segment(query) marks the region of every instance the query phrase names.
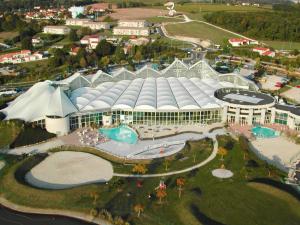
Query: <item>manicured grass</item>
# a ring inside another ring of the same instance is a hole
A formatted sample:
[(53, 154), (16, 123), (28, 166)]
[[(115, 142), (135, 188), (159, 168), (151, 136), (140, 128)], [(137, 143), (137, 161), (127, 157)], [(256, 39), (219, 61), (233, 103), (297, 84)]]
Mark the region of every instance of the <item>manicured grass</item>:
[(261, 42), (265, 43), (271, 47), (278, 50), (293, 50), (297, 49), (300, 50), (300, 42), (296, 42), (280, 41), (263, 41)]
[(173, 39), (172, 39), (165, 37), (160, 37), (160, 40), (164, 42), (171, 47), (184, 48), (191, 48), (194, 46), (190, 44), (191, 43), (186, 42)]
[(151, 23), (156, 23), (171, 22), (179, 22), (183, 21), (183, 18), (181, 17), (167, 18), (169, 17), (153, 17), (151, 18), (147, 18), (146, 20)]
[(170, 35), (175, 35), (199, 38), (202, 40), (204, 40), (208, 39), (212, 41), (217, 44), (222, 44), (225, 40), (236, 36), (230, 33), (221, 30), (206, 24), (198, 22), (188, 22), (190, 23), (178, 24), (171, 24), (166, 26), (166, 28)]
[(7, 147), (13, 142), (20, 132), (20, 128), (19, 124), (14, 122), (15, 121), (8, 122), (0, 121), (0, 149), (6, 147)]
[[(17, 174), (25, 173), (31, 167), (25, 164), (32, 163), (33, 158), (22, 160), (4, 155), (7, 165), (0, 173), (0, 190), (3, 196), (12, 201), (20, 204), (44, 208), (57, 208), (88, 212), (91, 208), (108, 209), (114, 216), (119, 215), (126, 219), (132, 224), (147, 225), (151, 224), (162, 225), (187, 225), (210, 224), (250, 225), (254, 224), (267, 225), (297, 224), (300, 219), (299, 201), (287, 192), (270, 185), (248, 182), (249, 179), (260, 178), (268, 178), (268, 171), (264, 163), (255, 157), (251, 152), (246, 154), (246, 159), (244, 160), (244, 151), (241, 150), (241, 146), (237, 141), (226, 136), (218, 137), (220, 146), (224, 146), (229, 150), (223, 162), (219, 156), (210, 163), (199, 169), (182, 175), (186, 181), (181, 199), (178, 198), (178, 190), (176, 184), (176, 180), (179, 176), (159, 178), (140, 179), (144, 185), (140, 188), (137, 187), (137, 179), (121, 179), (115, 178), (107, 184), (88, 185), (67, 190), (51, 191), (36, 189), (17, 181), (14, 174), (19, 167), (23, 165)], [(234, 176), (230, 179), (224, 180), (217, 179), (210, 174), (212, 170), (221, 166), (221, 163), (234, 172)], [(167, 196), (163, 201), (160, 205), (155, 197), (155, 188), (163, 178), (167, 186)], [(144, 204), (145, 209), (139, 219), (133, 211), (133, 206), (138, 203)], [(283, 174), (272, 168), (272, 175), (270, 179), (279, 180)], [(91, 193), (97, 193), (99, 197), (94, 205)], [(256, 161), (255, 166), (246, 166), (249, 160)], [(151, 200), (147, 197), (152, 194)]]

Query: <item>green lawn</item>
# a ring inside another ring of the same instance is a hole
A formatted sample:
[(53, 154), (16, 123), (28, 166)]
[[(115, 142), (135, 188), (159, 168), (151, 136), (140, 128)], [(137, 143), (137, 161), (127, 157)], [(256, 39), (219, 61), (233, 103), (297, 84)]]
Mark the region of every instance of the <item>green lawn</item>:
[(271, 47), (278, 50), (293, 50), (297, 49), (300, 50), (300, 42), (296, 42), (280, 41), (261, 41), (263, 42), (270, 46)]
[(230, 38), (236, 37), (236, 36), (230, 33), (221, 30), (216, 28), (209, 25), (198, 22), (188, 22), (190, 23), (178, 24), (171, 24), (166, 26), (166, 28), (170, 35), (176, 35), (192, 37), (197, 38), (201, 38), (199, 39), (204, 40), (208, 39), (212, 41), (217, 44), (221, 44), (225, 42), (223, 41)]
[(151, 23), (156, 23), (171, 22), (179, 22), (183, 21), (183, 18), (181, 17), (174, 18), (162, 17), (157, 17), (159, 16), (155, 17), (147, 18), (146, 20)]
[(0, 121), (0, 149), (6, 147), (12, 143), (18, 135), (20, 131), (20, 127), (17, 123), (13, 122), (14, 121), (8, 122)]
[[(181, 199), (179, 199), (176, 183), (177, 176), (163, 178), (167, 186), (167, 197), (163, 200), (163, 204), (158, 204), (154, 190), (159, 184), (160, 178), (151, 178), (142, 180), (143, 186), (139, 189), (136, 184), (137, 179), (124, 179), (115, 178), (107, 184), (88, 185), (61, 191), (50, 191), (33, 188), (25, 185), (20, 177), (34, 165), (33, 158), (22, 160), (3, 155), (8, 165), (0, 172), (0, 190), (3, 196), (12, 201), (20, 204), (44, 208), (54, 208), (74, 210), (88, 213), (92, 208), (107, 209), (115, 216), (121, 216), (127, 219), (131, 224), (146, 225), (190, 225), (211, 224), (250, 225), (254, 224), (267, 225), (298, 224), (300, 217), (300, 202), (290, 194), (273, 186), (249, 181), (255, 178), (268, 178), (268, 171), (264, 163), (255, 157), (252, 153), (248, 153), (245, 161), (244, 154), (239, 143), (233, 139), (224, 136), (218, 138), (220, 146), (224, 146), (229, 150), (223, 162), (219, 156), (210, 163), (199, 169), (182, 175), (186, 181)], [(213, 169), (217, 168), (223, 164), (235, 173), (232, 179), (222, 180), (215, 178), (210, 174)], [(133, 211), (133, 206), (138, 203), (144, 204), (145, 209), (139, 219)], [(283, 174), (272, 168), (272, 180), (279, 181)], [(94, 205), (91, 193), (97, 193), (99, 197)], [(148, 199), (149, 192), (153, 194), (152, 198)], [(251, 159), (253, 166), (248, 166)]]

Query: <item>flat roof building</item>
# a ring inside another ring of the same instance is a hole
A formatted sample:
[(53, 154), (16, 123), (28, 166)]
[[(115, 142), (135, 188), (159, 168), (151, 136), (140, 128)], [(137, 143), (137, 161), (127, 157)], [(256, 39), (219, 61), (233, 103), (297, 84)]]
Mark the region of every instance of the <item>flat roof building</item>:
[(46, 26), (43, 28), (43, 32), (47, 34), (52, 34), (65, 35), (69, 33), (71, 29), (69, 27), (65, 26)]

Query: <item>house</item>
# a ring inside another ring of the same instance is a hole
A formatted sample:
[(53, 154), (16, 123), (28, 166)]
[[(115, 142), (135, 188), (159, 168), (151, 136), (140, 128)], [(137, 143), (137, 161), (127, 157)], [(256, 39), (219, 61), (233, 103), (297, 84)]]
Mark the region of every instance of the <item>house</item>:
[(253, 52), (257, 52), (258, 54), (262, 56), (275, 57), (275, 52), (270, 50), (269, 48), (263, 47), (255, 47), (254, 49), (253, 47)]
[(69, 26), (83, 26), (84, 23), (90, 22), (90, 19), (85, 19), (74, 18), (70, 19), (67, 19), (66, 21), (66, 25)]
[(274, 55), (276, 55), (274, 51), (267, 51), (261, 54), (264, 56), (272, 57), (272, 58), (276, 56)]
[(118, 27), (124, 27), (137, 28), (141, 28), (148, 27), (149, 25), (147, 21), (145, 20), (119, 20), (118, 23)]
[(90, 21), (85, 23), (81, 26), (86, 27), (88, 27), (92, 30), (99, 30), (103, 29), (106, 30), (110, 29), (110, 24), (106, 22), (98, 22)]
[(238, 47), (241, 46), (248, 45), (250, 44), (250, 40), (249, 39), (241, 38), (232, 38), (227, 41), (234, 47)]
[(20, 63), (33, 61), (40, 60), (44, 58), (44, 56), (42, 53), (38, 52), (33, 53), (29, 50), (20, 50), (22, 51), (13, 52), (5, 54), (0, 56), (0, 63), (10, 63), (15, 64)]
[(89, 19), (67, 19), (66, 21), (66, 25), (69, 26), (75, 26), (88, 27), (93, 30), (108, 29), (110, 29), (110, 24), (105, 22), (95, 22)]
[(32, 44), (35, 48), (37, 46), (41, 46), (44, 42), (40, 37), (35, 36), (31, 38), (33, 39), (31, 40), (32, 42)]
[(113, 30), (113, 34), (116, 35), (128, 35), (145, 36), (149, 36), (150, 34), (150, 29), (146, 27), (115, 27)]
[(96, 48), (98, 44), (101, 40), (106, 39), (102, 36), (98, 35), (87, 35), (83, 37), (80, 41), (81, 44), (84, 45), (88, 45), (86, 46), (90, 49), (96, 49)]
[(70, 50), (69, 54), (75, 56), (77, 55), (80, 49), (80, 47), (75, 46), (77, 47), (72, 47)]
[(65, 26), (46, 26), (43, 28), (43, 32), (47, 34), (52, 34), (65, 35), (69, 33), (71, 29), (69, 27)]

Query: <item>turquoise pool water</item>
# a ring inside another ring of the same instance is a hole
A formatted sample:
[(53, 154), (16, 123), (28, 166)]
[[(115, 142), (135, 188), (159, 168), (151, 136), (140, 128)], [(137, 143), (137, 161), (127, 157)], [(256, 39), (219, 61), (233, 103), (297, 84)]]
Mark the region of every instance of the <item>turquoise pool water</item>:
[(253, 128), (252, 127), (252, 131), (253, 135), (259, 138), (270, 138), (277, 137), (278, 135), (278, 133), (274, 130), (270, 128), (258, 126), (257, 126)]
[(120, 142), (124, 142), (130, 144), (136, 144), (138, 140), (138, 136), (136, 132), (129, 127), (124, 125), (114, 128), (103, 128), (99, 129), (99, 132), (110, 139)]

